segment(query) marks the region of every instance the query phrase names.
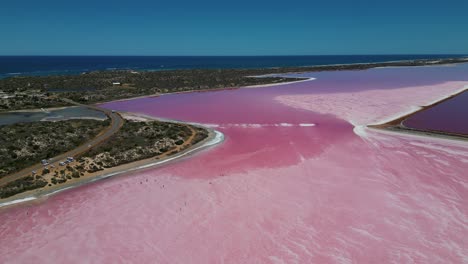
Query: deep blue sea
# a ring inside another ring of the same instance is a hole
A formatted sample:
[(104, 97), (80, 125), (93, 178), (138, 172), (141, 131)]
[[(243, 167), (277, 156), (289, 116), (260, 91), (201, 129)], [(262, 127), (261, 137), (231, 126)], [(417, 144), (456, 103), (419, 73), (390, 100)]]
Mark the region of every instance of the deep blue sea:
[(77, 74), (89, 71), (119, 69), (148, 70), (193, 69), (198, 68), (202, 69), (217, 68), (248, 68), (271, 67), (300, 66), (326, 65), (335, 64), (362, 63), (417, 59), (433, 59), (453, 57), (464, 57), (467, 55), (324, 55), (322, 56), (205, 56), (0, 56), (0, 78), (22, 75), (56, 75)]

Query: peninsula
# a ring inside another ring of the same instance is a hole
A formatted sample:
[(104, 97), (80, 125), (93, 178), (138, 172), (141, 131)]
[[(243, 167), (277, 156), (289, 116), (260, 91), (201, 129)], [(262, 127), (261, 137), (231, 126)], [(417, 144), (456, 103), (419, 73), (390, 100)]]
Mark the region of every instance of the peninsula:
[(16, 110), (66, 106), (73, 105), (63, 99), (69, 99), (84, 104), (90, 104), (150, 95), (156, 96), (161, 94), (231, 88), (304, 80), (300, 78), (283, 77), (287, 73), (297, 73), (327, 71), (362, 70), (378, 67), (403, 66), (417, 66), (451, 64), (468, 62), (468, 58), (452, 58), (450, 59), (401, 61), (376, 63), (347, 64), (320, 66), (249, 69), (205, 69), (183, 70), (151, 71), (117, 70), (86, 72), (79, 75), (41, 76), (16, 76), (0, 80), (0, 111), (11, 111)]
[[(165, 161), (203, 147), (206, 142), (211, 141), (215, 138), (215, 131), (200, 126), (176, 122), (162, 121), (127, 113), (119, 113), (94, 106), (88, 106), (105, 113), (109, 118), (105, 120), (79, 120), (73, 119), (53, 122), (45, 121), (12, 124), (0, 126), (0, 132), (5, 136), (0, 139), (0, 154), (2, 158), (0, 162), (0, 201), (5, 202), (12, 201), (30, 196), (37, 196), (54, 192), (101, 178), (127, 171), (132, 168), (148, 165), (156, 165)], [(68, 99), (68, 103), (77, 104)]]
[(216, 137), (216, 131), (197, 125), (154, 120), (129, 113), (120, 113), (93, 105), (100, 102), (125, 99), (134, 97), (193, 91), (200, 91), (301, 81), (305, 78), (284, 77), (286, 73), (324, 71), (363, 70), (377, 67), (400, 66), (419, 66), (468, 62), (467, 58), (425, 60), (288, 68), (248, 69), (208, 70), (140, 71), (104, 71), (84, 73), (80, 75), (58, 76), (13, 77), (0, 80), (0, 107), (5, 114), (9, 111), (54, 107), (78, 106), (102, 112), (108, 117), (104, 120), (78, 120), (74, 119), (55, 121), (20, 123), (0, 126), (2, 135), (0, 151), (0, 201), (12, 200), (30, 195), (45, 194), (91, 181), (95, 179), (145, 165), (153, 165), (197, 148)]

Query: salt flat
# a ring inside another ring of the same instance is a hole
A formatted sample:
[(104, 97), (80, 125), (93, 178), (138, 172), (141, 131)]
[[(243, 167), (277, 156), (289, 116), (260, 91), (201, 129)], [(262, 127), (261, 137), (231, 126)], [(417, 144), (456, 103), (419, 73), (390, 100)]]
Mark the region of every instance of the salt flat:
[(383, 132), (366, 129), (365, 125), (378, 123), (454, 93), (468, 84), (467, 65), (452, 67), (395, 68), (355, 71), (300, 74), (317, 79), (304, 82), (260, 88), (159, 96), (105, 104), (107, 108), (212, 125), (226, 136), (223, 144), (160, 168), (150, 168), (64, 192), (39, 203), (5, 210), (0, 213), (0, 254), (4, 262), (35, 263), (64, 262), (115, 263), (129, 259), (142, 263), (379, 263), (462, 263), (468, 261), (468, 207), (466, 203), (468, 196), (468, 145), (464, 142)]

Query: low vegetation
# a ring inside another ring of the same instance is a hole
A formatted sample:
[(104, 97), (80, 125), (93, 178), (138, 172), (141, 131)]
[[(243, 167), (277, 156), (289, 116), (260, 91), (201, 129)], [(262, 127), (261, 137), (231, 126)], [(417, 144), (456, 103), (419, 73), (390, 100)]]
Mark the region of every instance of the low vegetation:
[(160, 157), (174, 154), (190, 146), (199, 142), (208, 136), (208, 132), (204, 129), (183, 124), (154, 121), (148, 122), (126, 122), (120, 131), (111, 137), (107, 142), (88, 152), (81, 159), (83, 168), (88, 168), (88, 172), (92, 172), (99, 170), (153, 157)]
[(118, 70), (89, 72), (78, 75), (44, 76), (16, 76), (0, 80), (0, 111), (68, 105), (60, 99), (67, 98), (81, 103), (88, 104), (125, 98), (154, 94), (236, 87), (252, 85), (276, 83), (298, 80), (298, 78), (286, 78), (275, 76), (260, 78), (248, 77), (272, 74), (282, 74), (292, 72), (305, 72), (351, 70), (362, 70), (375, 67), (394, 66), (417, 66), (467, 62), (466, 58), (457, 58), (455, 59), (431, 60), (420, 60), (393, 62), (301, 67), (268, 68), (252, 69), (202, 69), (155, 71), (146, 71)]
[(42, 108), (67, 105), (60, 99), (67, 98), (80, 103), (87, 104), (146, 95), (186, 91), (236, 87), (296, 80), (292, 78), (269, 77), (265, 78), (244, 77), (252, 71), (240, 70), (179, 70), (177, 71), (140, 72), (128, 71), (104, 71), (92, 72), (79, 75), (55, 76), (31, 76), (27, 77), (19, 76), (4, 79), (0, 79), (0, 111), (7, 111), (21, 109)]
[[(86, 104), (152, 94), (203, 90), (285, 82), (301, 79), (272, 76), (257, 78), (248, 76), (253, 76), (294, 72), (334, 71), (341, 70), (362, 70), (375, 67), (392, 66), (416, 66), (466, 62), (466, 59), (447, 59), (434, 61), (428, 60), (363, 64), (258, 69), (184, 70), (159, 71), (153, 72), (148, 71), (136, 72), (131, 70), (119, 71), (101, 71), (86, 73), (80, 75), (15, 77), (0, 79), (0, 111), (61, 106), (69, 104), (63, 100), (68, 99)], [(208, 137), (208, 130), (188, 125), (153, 121), (151, 122), (126, 122), (120, 131), (107, 141), (84, 154), (76, 161), (67, 162), (66, 166), (57, 166), (43, 169), (39, 172), (10, 182), (0, 187), (0, 199), (26, 191), (67, 182), (68, 180), (127, 163), (150, 158), (158, 159), (175, 154), (203, 140)], [(109, 121), (80, 120), (28, 123), (0, 126), (0, 178), (72, 149), (94, 137), (105, 127), (109, 125)]]
[(80, 145), (94, 137), (102, 130), (110, 124), (108, 120), (104, 121), (90, 120), (66, 120), (68, 121), (20, 123), (0, 126), (0, 178), (6, 175), (13, 173), (37, 163), (44, 159), (52, 158), (57, 155), (68, 151)]
[(47, 185), (47, 181), (45, 180), (40, 176), (27, 176), (25, 177), (24, 177), (8, 183), (0, 188), (0, 198), (6, 198), (14, 195), (20, 193), (27, 191), (32, 190), (43, 187)]
[[(105, 142), (91, 149), (73, 161), (61, 166), (57, 164), (53, 167), (44, 168), (35, 175), (31, 175), (11, 182), (0, 187), (0, 198), (5, 198), (25, 191), (64, 183), (72, 179), (82, 177), (86, 174), (91, 174), (109, 168), (145, 159), (152, 158), (158, 159), (175, 154), (207, 138), (209, 132), (202, 128), (183, 124), (154, 121), (142, 122), (126, 121), (121, 129)], [(78, 120), (88, 124), (79, 124), (75, 120), (52, 123), (46, 131), (53, 131), (52, 138), (60, 134), (66, 134), (66, 140), (54, 141), (53, 145), (51, 139), (41, 132), (28, 137), (26, 131), (36, 130), (43, 131), (43, 125), (52, 122), (41, 122), (8, 126), (8, 137), (11, 142), (8, 146), (0, 150), (0, 155), (8, 158), (2, 162), (3, 173), (20, 169), (39, 162), (43, 158), (48, 158), (64, 152), (83, 140), (85, 141), (98, 133), (107, 122), (90, 120)], [(16, 154), (11, 157), (7, 157), (5, 153), (11, 150)], [(34, 157), (26, 162), (25, 157)], [(22, 144), (22, 140), (33, 143)], [(89, 132), (85, 137), (83, 129)], [(24, 152), (33, 154), (18, 154)], [(83, 135), (77, 139), (76, 135)], [(39, 146), (35, 150), (34, 144)], [(21, 146), (16, 149), (15, 145)]]
[(361, 64), (275, 68), (251, 69), (203, 69), (156, 71), (143, 71), (121, 70), (89, 72), (78, 75), (48, 76), (18, 76), (0, 79), (0, 111), (68, 105), (60, 99), (66, 98), (86, 104), (101, 102), (144, 95), (223, 88), (238, 87), (253, 85), (286, 82), (300, 79), (294, 78), (287, 78), (272, 76), (261, 78), (248, 77), (253, 76), (294, 72), (334, 71), (341, 70), (361, 70), (375, 67), (392, 66), (415, 66), (466, 62), (465, 58), (432, 61), (428, 60), (420, 60), (396, 62)]

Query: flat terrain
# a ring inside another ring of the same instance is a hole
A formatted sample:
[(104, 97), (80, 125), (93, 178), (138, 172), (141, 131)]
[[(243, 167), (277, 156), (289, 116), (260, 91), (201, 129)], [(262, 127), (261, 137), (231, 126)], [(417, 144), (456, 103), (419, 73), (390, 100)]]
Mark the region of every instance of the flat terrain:
[[(96, 176), (100, 172), (104, 173), (109, 169), (134, 162), (152, 158), (158, 160), (179, 153), (200, 142), (208, 137), (208, 131), (202, 128), (183, 124), (154, 121), (125, 121), (116, 131), (112, 131), (112, 126), (108, 127), (106, 131), (86, 143), (83, 150), (76, 148), (64, 154), (59, 151), (60, 155), (55, 157), (47, 166), (37, 165), (37, 174), (31, 174), (28, 167), (27, 172), (23, 171), (3, 177), (0, 187), (0, 198), (6, 198), (16, 194), (45, 187), (49, 187), (56, 190), (55, 185), (61, 185), (72, 180), (73, 184), (79, 182), (78, 178), (88, 179)], [(77, 122), (77, 120), (63, 121), (56, 125), (65, 128)], [(60, 165), (59, 161), (64, 161), (69, 156), (74, 156), (74, 160), (68, 162), (64, 165)], [(104, 126), (99, 126), (93, 123), (97, 134)], [(31, 164), (37, 163), (42, 156), (38, 155), (36, 160), (30, 160)], [(25, 123), (30, 126), (42, 125), (38, 123)], [(89, 127), (81, 126), (82, 129), (89, 129), (89, 132), (93, 131)], [(113, 133), (106, 136), (109, 132)]]
[(413, 115), (401, 123), (406, 127), (429, 131), (459, 135), (465, 135), (468, 139), (468, 91), (468, 85), (467, 89), (453, 97), (446, 100), (423, 110)]
[[(0, 79), (0, 111), (41, 108), (70, 105), (64, 98), (85, 104), (89, 104), (147, 95), (153, 95), (186, 91), (208, 90), (287, 82), (301, 80), (300, 78), (289, 78), (279, 77), (273, 75), (295, 72), (308, 72), (354, 70), (363, 70), (377, 67), (396, 66), (416, 66), (460, 63), (468, 61), (465, 57), (460, 59), (424, 60), (374, 63), (320, 66), (253, 69), (226, 69), (214, 70), (210, 69), (190, 70), (146, 71), (135, 71), (131, 70), (117, 71), (101, 71), (84, 73), (79, 75), (15, 77)], [(260, 78), (252, 78), (260, 75), (271, 75)]]
[[(68, 120), (70, 121), (46, 122), (19, 123), (17, 124), (0, 126), (0, 158), (0, 178), (4, 179), (6, 175), (17, 172), (26, 167), (39, 163), (41, 160), (53, 158), (58, 155), (74, 149), (80, 145), (90, 140), (99, 134), (105, 128), (110, 124), (109, 121), (85, 120)], [(28, 173), (32, 172), (29, 169)]]
[[(231, 90), (144, 98), (106, 103), (102, 106), (121, 112), (137, 112), (143, 114), (212, 125), (226, 136), (223, 144), (185, 160), (157, 168), (153, 167), (126, 173), (126, 177), (116, 177), (37, 200), (14, 208), (6, 208), (1, 212), (0, 231), (2, 261), (16, 263), (73, 263), (80, 255), (101, 263), (116, 263), (129, 258), (138, 263), (421, 263), (464, 263), (468, 257), (466, 247), (468, 210), (467, 197), (468, 191), (467, 176), (468, 142), (368, 129), (367, 125), (384, 123), (453, 94), (468, 84), (467, 64), (448, 67), (395, 67), (369, 70), (300, 74), (315, 80), (268, 88)], [(81, 176), (53, 186), (60, 188), (86, 177)], [(93, 175), (106, 174), (105, 168)]]
[[(108, 168), (140, 160), (152, 157), (161, 157), (174, 154), (206, 138), (208, 134), (206, 130), (188, 125), (156, 121), (144, 122), (138, 122), (132, 121), (125, 124), (120, 131), (110, 138), (106, 143), (83, 154), (82, 164), (88, 168), (92, 167), (98, 170), (104, 168)], [(89, 165), (91, 161), (93, 165)]]
[(468, 84), (464, 89), (439, 100), (428, 105), (422, 106), (416, 110), (408, 114), (403, 115), (382, 124), (373, 125), (369, 125), (370, 128), (383, 129), (396, 132), (430, 136), (458, 140), (468, 141), (468, 126), (466, 122), (466, 116), (468, 97)]

